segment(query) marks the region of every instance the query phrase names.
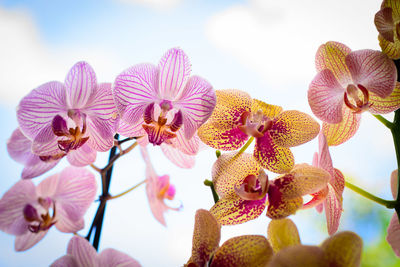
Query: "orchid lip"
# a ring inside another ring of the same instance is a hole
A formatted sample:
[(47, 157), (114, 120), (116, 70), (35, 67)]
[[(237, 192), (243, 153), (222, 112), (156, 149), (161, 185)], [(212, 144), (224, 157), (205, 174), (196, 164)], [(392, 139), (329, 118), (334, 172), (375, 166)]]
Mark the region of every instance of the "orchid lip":
[[(56, 222), (56, 209), (55, 202), (48, 199), (39, 198), (38, 201), (41, 206), (46, 210), (45, 214), (39, 214), (36, 208), (29, 204), (26, 204), (23, 211), (23, 214), (26, 221), (29, 222), (28, 230), (33, 233), (37, 233), (41, 231), (45, 231), (52, 227)], [(50, 207), (50, 203), (53, 203), (52, 207), (53, 211), (51, 216), (49, 212)]]
[[(368, 91), (363, 85), (359, 84), (356, 86), (350, 83), (347, 87), (346, 91), (344, 94), (344, 101), (345, 105), (353, 111), (353, 113), (360, 113), (368, 109), (371, 105), (371, 103), (369, 103), (369, 93)], [(360, 99), (360, 92), (362, 95), (362, 99)]]
[(259, 110), (255, 113), (254, 113), (246, 111), (241, 115), (240, 122), (242, 124), (237, 127), (244, 133), (250, 136), (252, 136), (256, 138), (260, 138), (264, 136), (265, 132), (271, 128), (272, 124), (272, 122), (268, 117), (264, 116), (261, 110)]
[(241, 183), (240, 187), (235, 187), (235, 191), (239, 197), (243, 199), (244, 200), (258, 200), (264, 198), (268, 191), (268, 178), (267, 174), (263, 171), (257, 176), (253, 175), (249, 175), (244, 179), (242, 185)]

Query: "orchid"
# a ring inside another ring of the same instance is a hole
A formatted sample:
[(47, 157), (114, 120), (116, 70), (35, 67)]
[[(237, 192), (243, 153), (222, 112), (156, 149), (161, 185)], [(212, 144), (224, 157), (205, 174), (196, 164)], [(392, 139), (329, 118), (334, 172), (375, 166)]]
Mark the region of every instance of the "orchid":
[(229, 153), (220, 156), (214, 164), (212, 172), (214, 186), (216, 191), (221, 198), (209, 211), (215, 216), (219, 223), (226, 225), (240, 224), (256, 218), (262, 213), (267, 205), (267, 216), (273, 219), (280, 219), (295, 213), (303, 204), (303, 196), (317, 192), (326, 187), (330, 174), (323, 169), (304, 164), (298, 164), (288, 173), (280, 176), (273, 180), (268, 181), (268, 177), (255, 159), (250, 154), (242, 153), (244, 154)]
[(158, 176), (155, 171), (150, 160), (146, 147), (141, 147), (141, 153), (146, 165), (146, 193), (153, 216), (163, 225), (166, 226), (164, 214), (167, 210), (178, 210), (180, 209), (170, 207), (165, 203), (165, 199), (173, 200), (176, 192), (175, 186), (170, 184), (168, 175)]
[(330, 178), (326, 187), (316, 193), (312, 194), (313, 198), (307, 203), (303, 205), (303, 208), (307, 208), (316, 207), (317, 211), (320, 212), (325, 209), (328, 231), (329, 235), (334, 234), (337, 230), (339, 225), (341, 214), (343, 210), (342, 206), (343, 194), (345, 183), (344, 177), (340, 170), (333, 167), (331, 158), (325, 135), (321, 132), (319, 135), (319, 153), (314, 153), (313, 166), (321, 168), (325, 170), (330, 174)]
[[(201, 267), (208, 266), (213, 267), (220, 266), (218, 267), (253, 266), (266, 266), (272, 256), (273, 252), (271, 246), (265, 237), (260, 235), (245, 235), (232, 238), (223, 243), (221, 247), (219, 247), (221, 226), (209, 211), (200, 209), (196, 211), (193, 238), (192, 254), (188, 262), (185, 266), (188, 267)], [(211, 263), (209, 262), (212, 257)]]
[[(400, 257), (400, 225), (398, 216), (397, 212), (394, 212), (394, 213), (389, 224), (387, 231), (387, 241), (391, 246), (395, 254), (399, 257)], [(398, 170), (396, 170), (392, 172), (391, 177), (391, 191), (394, 199), (398, 198), (397, 197), (398, 183)]]
[(46, 172), (54, 167), (61, 159), (56, 159), (44, 161), (40, 159), (38, 155), (32, 153), (31, 149), (32, 141), (27, 138), (21, 131), (18, 127), (12, 134), (10, 138), (7, 142), (7, 149), (10, 156), (12, 158), (16, 161), (23, 164), (24, 166), (21, 176), (23, 179), (27, 179), (36, 177)]
[(396, 0), (384, 0), (381, 5), (381, 9), (376, 13), (374, 20), (377, 29), (379, 33), (378, 40), (379, 38), (379, 43), (383, 52), (391, 58), (396, 59), (400, 58), (400, 28), (399, 24), (400, 18), (400, 7)]
[(30, 180), (21, 180), (8, 190), (0, 200), (0, 229), (5, 232), (16, 236), (15, 247), (16, 251), (23, 251), (29, 249), (42, 239), (50, 228), (54, 225), (60, 232), (71, 233), (76, 232), (84, 227), (84, 223), (83, 216), (90, 205), (93, 201), (96, 193), (97, 187), (94, 175), (85, 169), (74, 167), (67, 167), (61, 173), (53, 175), (45, 179), (37, 186)]
[(94, 248), (85, 238), (76, 235), (68, 242), (67, 254), (58, 259), (50, 265), (53, 267), (66, 267), (64, 266), (73, 267), (116, 267), (120, 266), (129, 267), (137, 267), (141, 266), (138, 262), (126, 254), (111, 248), (103, 250), (99, 255)]
[(17, 110), (17, 116), (21, 132), (32, 141), (32, 152), (37, 155), (44, 161), (57, 160), (67, 155), (70, 163), (76, 166), (83, 166), (94, 162), (97, 151), (107, 152), (114, 144), (113, 137), (117, 129), (119, 119), (112, 95), (110, 83), (97, 84), (96, 76), (91, 66), (85, 62), (78, 62), (71, 68), (66, 77), (64, 84), (55, 81), (44, 84), (35, 89), (22, 99)]
[(316, 56), (316, 66), (318, 73), (310, 84), (308, 92), (308, 98), (309, 104), (315, 116), (324, 121), (323, 126), (323, 131), (327, 138), (328, 145), (338, 145), (350, 139), (356, 132), (359, 126), (361, 117), (361, 113), (367, 110), (374, 114), (384, 114), (397, 110), (400, 106), (400, 84), (396, 82), (397, 78), (396, 68), (392, 60), (382, 53), (378, 51), (370, 50), (365, 50), (351, 51), (346, 45), (336, 42), (328, 42), (319, 47)]
[(217, 90), (217, 105), (210, 119), (199, 129), (198, 134), (201, 140), (206, 144), (214, 148), (228, 151), (235, 150), (241, 147), (250, 136), (256, 138), (256, 142), (254, 152), (254, 156), (263, 167), (270, 171), (278, 173), (284, 173), (290, 171), (294, 165), (294, 157), (290, 148), (307, 142), (316, 137), (319, 131), (319, 124), (308, 115), (295, 110), (283, 111), (281, 107), (267, 104), (261, 101), (251, 98), (247, 93), (237, 90)]
[[(180, 48), (171, 48), (162, 58), (158, 67), (151, 64), (140, 64), (129, 68), (117, 76), (114, 85), (114, 95), (118, 111), (121, 115), (121, 119), (125, 126), (120, 128), (119, 132), (124, 135), (137, 137), (142, 136), (148, 136), (143, 141), (164, 147), (164, 151), (168, 157), (178, 151), (187, 155), (195, 155), (199, 149), (199, 141), (196, 135), (197, 129), (210, 117), (215, 105), (215, 93), (210, 83), (198, 76), (190, 76), (191, 66), (187, 56)], [(171, 152), (167, 146), (171, 147), (176, 150)], [(178, 163), (176, 158), (173, 162)], [(185, 166), (189, 164), (181, 163)]]

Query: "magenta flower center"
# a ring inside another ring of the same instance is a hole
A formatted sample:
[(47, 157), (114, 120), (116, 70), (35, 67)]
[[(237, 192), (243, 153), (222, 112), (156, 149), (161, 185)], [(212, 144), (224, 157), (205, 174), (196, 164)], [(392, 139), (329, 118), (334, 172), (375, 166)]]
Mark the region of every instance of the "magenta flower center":
[[(37, 233), (41, 231), (45, 231), (47, 230), (56, 223), (56, 213), (55, 202), (48, 198), (44, 199), (40, 197), (38, 199), (39, 206), (35, 207), (30, 204), (26, 204), (23, 210), (23, 214), (25, 219), (29, 224), (28, 226), (28, 230), (33, 233)], [(52, 205), (52, 210), (51, 208)]]
[(240, 187), (239, 188), (235, 187), (235, 190), (239, 197), (240, 197), (245, 200), (255, 200), (262, 199), (267, 194), (268, 188), (268, 176), (264, 173), (266, 172), (261, 172), (258, 176), (254, 175), (248, 175), (243, 181)]
[(371, 105), (369, 102), (369, 93), (367, 89), (359, 83), (356, 87), (354, 84), (349, 84), (344, 94), (344, 101), (345, 105), (349, 108), (355, 113), (360, 113), (368, 109)]
[(242, 114), (240, 120), (241, 125), (237, 127), (244, 133), (250, 136), (252, 136), (258, 138), (263, 137), (265, 132), (269, 129), (270, 129), (272, 125), (272, 121), (266, 116), (265, 117), (262, 111), (263, 110), (259, 110), (255, 113), (251, 112), (247, 112), (247, 111)]

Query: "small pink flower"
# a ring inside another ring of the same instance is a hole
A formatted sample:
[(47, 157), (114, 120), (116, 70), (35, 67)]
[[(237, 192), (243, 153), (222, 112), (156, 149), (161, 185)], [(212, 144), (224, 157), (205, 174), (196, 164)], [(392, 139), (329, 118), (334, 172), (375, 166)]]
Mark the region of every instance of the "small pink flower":
[(68, 158), (71, 164), (78, 166), (82, 166), (92, 162), (95, 158), (96, 151), (107, 151), (114, 145), (113, 137), (118, 127), (118, 117), (111, 90), (111, 83), (97, 84), (96, 76), (91, 66), (85, 62), (77, 62), (67, 74), (64, 84), (55, 81), (44, 84), (33, 90), (21, 100), (17, 112), (17, 116), (21, 131), (28, 139), (32, 140), (32, 152), (37, 155), (44, 161), (58, 159), (70, 153), (75, 154)]
[(142, 64), (136, 65), (126, 70), (117, 76), (114, 85), (114, 95), (117, 108), (121, 115), (122, 122), (128, 125), (119, 128), (119, 133), (128, 136), (147, 136), (144, 142), (149, 142), (155, 145), (170, 146), (187, 155), (195, 155), (199, 149), (199, 140), (195, 134), (198, 128), (210, 117), (215, 105), (216, 100), (215, 93), (211, 85), (203, 78), (196, 76), (190, 76), (191, 66), (188, 57), (180, 48), (172, 48), (162, 58), (158, 67), (151, 64)]
[[(400, 225), (398, 216), (397, 212), (394, 212), (387, 230), (387, 235), (386, 239), (387, 241), (391, 246), (393, 250), (397, 257), (400, 257)], [(395, 200), (397, 198), (398, 182), (398, 170), (396, 170), (392, 172), (391, 177), (391, 189), (393, 197)]]
[(175, 186), (170, 184), (168, 175), (158, 176), (155, 172), (150, 160), (146, 147), (141, 147), (141, 153), (146, 165), (146, 192), (151, 210), (154, 216), (162, 225), (166, 226), (164, 215), (165, 212), (170, 209), (175, 210), (179, 210), (178, 208), (174, 208), (170, 207), (165, 203), (165, 199), (173, 200), (176, 192)]
[(68, 244), (67, 253), (66, 255), (61, 257), (51, 264), (51, 267), (115, 267), (119, 266), (130, 267), (140, 267), (139, 263), (128, 255), (111, 248), (103, 250), (99, 255), (94, 248), (85, 238), (79, 236), (75, 236), (71, 238)]
[(16, 236), (15, 247), (16, 251), (23, 251), (29, 249), (43, 238), (47, 232), (53, 225), (62, 232), (71, 233), (78, 231), (84, 227), (84, 222), (83, 217), (86, 211), (95, 198), (97, 187), (94, 175), (85, 169), (74, 167), (68, 167), (60, 173), (53, 175), (44, 180), (37, 186), (30, 180), (21, 180), (8, 190), (0, 200), (0, 229), (5, 232)]

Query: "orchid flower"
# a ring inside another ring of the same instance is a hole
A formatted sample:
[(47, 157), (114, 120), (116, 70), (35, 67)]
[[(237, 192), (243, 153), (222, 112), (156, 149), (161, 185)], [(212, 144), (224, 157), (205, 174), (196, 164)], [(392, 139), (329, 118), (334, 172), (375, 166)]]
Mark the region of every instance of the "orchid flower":
[(233, 152), (227, 154), (221, 155), (213, 165), (212, 174), (214, 186), (216, 191), (221, 198), (210, 210), (210, 211), (222, 225), (231, 225), (243, 223), (256, 218), (262, 213), (267, 205), (267, 217), (274, 219), (280, 219), (295, 213), (303, 204), (303, 196), (317, 192), (326, 187), (330, 174), (323, 169), (311, 166), (307, 164), (298, 164), (288, 173), (280, 176), (273, 180), (268, 181), (268, 177), (252, 155), (244, 153), (239, 155)]
[(7, 149), (9, 154), (11, 158), (18, 162), (23, 164), (24, 166), (21, 177), (24, 179), (34, 178), (46, 172), (54, 167), (61, 159), (56, 159), (44, 161), (40, 159), (38, 155), (32, 153), (31, 148), (33, 142), (29, 139), (17, 128), (12, 134), (10, 138), (7, 142)]
[(344, 176), (341, 171), (333, 167), (331, 158), (325, 135), (321, 132), (319, 135), (319, 153), (314, 153), (313, 166), (321, 168), (328, 172), (330, 174), (330, 178), (326, 187), (316, 193), (312, 194), (313, 198), (307, 203), (303, 205), (303, 208), (307, 208), (316, 207), (317, 211), (321, 213), (324, 208), (327, 222), (327, 226), (329, 235), (333, 234), (338, 230), (341, 214), (343, 210), (342, 203), (343, 199), (342, 195), (344, 190), (345, 184)]
[(122, 266), (127, 267), (137, 267), (141, 266), (138, 262), (126, 254), (111, 248), (103, 250), (99, 255), (94, 248), (85, 238), (76, 235), (71, 238), (68, 244), (67, 250), (67, 254), (58, 259), (50, 265), (53, 267), (118, 267)]
[(307, 114), (297, 111), (282, 111), (282, 107), (267, 104), (261, 101), (251, 98), (247, 93), (237, 90), (216, 90), (217, 105), (210, 119), (199, 129), (198, 134), (201, 140), (206, 144), (216, 149), (227, 150), (229, 151), (238, 149), (245, 143), (249, 136), (256, 137), (256, 142), (254, 152), (254, 156), (262, 166), (272, 172), (281, 173), (289, 172), (294, 167), (294, 157), (290, 148), (307, 142), (316, 137), (319, 131), (319, 124)]
[(83, 166), (94, 162), (97, 150), (103, 152), (109, 150), (114, 144), (114, 137), (118, 124), (118, 115), (111, 91), (111, 83), (97, 84), (96, 76), (91, 66), (85, 62), (78, 62), (71, 68), (66, 77), (64, 84), (55, 81), (44, 84), (35, 89), (22, 99), (17, 110), (17, 116), (21, 132), (32, 141), (32, 152), (37, 155), (44, 161), (58, 160), (68, 154), (68, 159), (71, 164), (77, 166)]
[(271, 259), (268, 266), (272, 267), (283, 266), (299, 267), (308, 266), (322, 267), (327, 266), (348, 266), (355, 267), (360, 266), (361, 261), (362, 243), (362, 239), (355, 233), (348, 231), (337, 233), (327, 239), (319, 246), (301, 245), (296, 225), (289, 219), (283, 219), (281, 220), (272, 220), (268, 227), (268, 239), (275, 253)]
[(272, 256), (273, 252), (269, 243), (265, 237), (260, 235), (245, 235), (232, 238), (223, 243), (221, 247), (219, 247), (220, 237), (220, 231), (221, 227), (217, 221), (209, 211), (200, 209), (196, 212), (192, 246), (192, 254), (188, 262), (184, 267), (203, 267), (207, 266), (214, 267), (239, 267), (244, 266), (261, 267), (266, 266)]
[(150, 160), (147, 149), (146, 147), (141, 147), (141, 153), (146, 165), (146, 192), (150, 207), (154, 217), (163, 225), (166, 226), (164, 214), (167, 210), (179, 210), (179, 208), (174, 208), (170, 207), (165, 203), (165, 199), (173, 200), (176, 192), (175, 186), (169, 183), (169, 175), (158, 176), (155, 171)]
[(323, 131), (327, 138), (328, 145), (338, 145), (350, 139), (356, 132), (359, 126), (361, 117), (361, 113), (367, 110), (374, 114), (384, 114), (397, 110), (400, 106), (400, 84), (396, 82), (397, 78), (397, 72), (393, 61), (384, 54), (378, 51), (370, 50), (365, 50), (351, 51), (346, 45), (336, 42), (328, 42), (319, 47), (316, 56), (316, 66), (318, 73), (310, 84), (308, 92), (308, 98), (309, 104), (315, 116), (324, 121), (323, 126)]
[[(195, 134), (198, 128), (210, 117), (215, 105), (215, 93), (211, 85), (203, 78), (196, 76), (190, 76), (191, 66), (187, 56), (180, 48), (171, 48), (162, 58), (158, 67), (151, 64), (140, 64), (129, 68), (117, 76), (114, 85), (114, 95), (117, 108), (121, 116), (122, 123), (127, 124), (119, 129), (119, 133), (128, 136), (148, 136), (143, 141), (164, 147), (168, 146), (187, 155), (195, 155), (199, 149), (199, 141)], [(174, 155), (168, 148), (163, 148), (167, 156)]]
[(378, 37), (379, 41), (382, 51), (386, 54), (391, 58), (396, 59), (400, 59), (400, 26), (399, 22), (400, 20), (400, 6), (396, 0), (384, 0), (381, 5), (381, 9), (376, 13), (374, 21), (377, 29), (379, 33)]
[[(387, 241), (391, 246), (393, 250), (397, 257), (400, 257), (400, 225), (398, 216), (397, 212), (394, 212), (394, 213), (389, 224), (387, 231), (387, 235), (386, 239)], [(392, 172), (391, 177), (391, 189), (393, 197), (395, 200), (397, 198), (398, 182), (398, 170), (396, 170)]]
[(60, 173), (51, 176), (45, 179), (37, 186), (30, 180), (21, 180), (9, 189), (0, 200), (0, 230), (16, 236), (15, 247), (16, 251), (23, 251), (29, 249), (42, 239), (50, 228), (54, 225), (60, 232), (71, 233), (76, 232), (84, 227), (84, 222), (83, 217), (86, 211), (95, 198), (97, 187), (94, 175), (86, 169), (69, 166)]

